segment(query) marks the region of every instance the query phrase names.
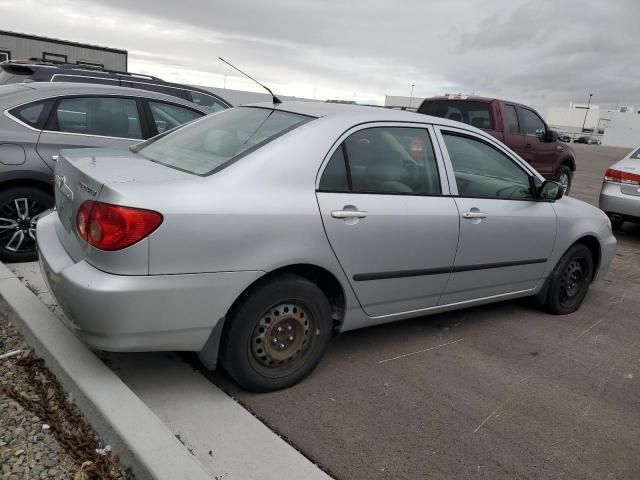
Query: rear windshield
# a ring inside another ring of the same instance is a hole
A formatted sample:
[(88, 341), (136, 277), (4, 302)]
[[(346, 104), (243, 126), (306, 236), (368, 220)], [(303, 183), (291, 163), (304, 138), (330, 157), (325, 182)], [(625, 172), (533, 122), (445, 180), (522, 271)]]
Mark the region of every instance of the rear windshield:
[(242, 107), (224, 111), (183, 126), (132, 147), (132, 151), (150, 160), (191, 173), (203, 175), (212, 173), (231, 161), (266, 144), (278, 136), (310, 120), (308, 116), (262, 108)]
[(9, 65), (5, 65), (0, 68), (0, 85), (23, 82), (26, 79), (33, 74), (33, 70), (32, 70), (27, 67)]
[(461, 122), (471, 125), (478, 128), (489, 129), (493, 129), (493, 120), (491, 112), (491, 103), (461, 100), (436, 100), (430, 101), (428, 100), (423, 102), (418, 111), (420, 113)]

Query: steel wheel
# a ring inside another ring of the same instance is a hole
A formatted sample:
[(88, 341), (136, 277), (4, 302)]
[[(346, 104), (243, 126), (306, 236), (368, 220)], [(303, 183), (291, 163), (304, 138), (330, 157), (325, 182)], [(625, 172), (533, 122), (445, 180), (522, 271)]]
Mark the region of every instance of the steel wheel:
[(560, 284), (559, 301), (562, 306), (567, 306), (574, 302), (576, 297), (580, 294), (582, 289), (586, 288), (588, 282), (585, 276), (586, 265), (584, 259), (574, 259), (565, 269), (560, 280)]
[(0, 205), (0, 247), (8, 252), (19, 253), (33, 252), (36, 248), (35, 239), (35, 233), (36, 223), (40, 215), (49, 208), (34, 199), (23, 197), (13, 199)]
[(315, 325), (315, 320), (306, 307), (299, 301), (288, 301), (274, 306), (266, 311), (261, 317), (253, 331), (250, 348), (255, 368), (265, 375), (271, 377), (280, 377), (296, 367), (298, 360), (302, 358), (312, 345)]
[(229, 315), (221, 347), (221, 363), (229, 374), (245, 389), (260, 392), (271, 391), (289, 387), (304, 378), (315, 368), (327, 347), (332, 333), (331, 305), (323, 292), (316, 284), (305, 278), (290, 274), (282, 274), (260, 282), (249, 291)]

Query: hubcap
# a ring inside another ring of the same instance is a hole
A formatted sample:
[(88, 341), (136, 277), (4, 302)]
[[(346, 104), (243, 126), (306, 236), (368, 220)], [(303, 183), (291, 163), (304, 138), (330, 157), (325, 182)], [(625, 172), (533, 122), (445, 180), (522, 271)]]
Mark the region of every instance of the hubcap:
[(309, 347), (310, 331), (309, 324), (311, 317), (307, 310), (301, 305), (294, 303), (282, 303), (270, 309), (262, 315), (252, 335), (251, 342), (251, 348), (254, 358), (262, 365), (268, 367), (275, 367), (290, 363), (301, 355)]
[(564, 302), (568, 301), (575, 297), (580, 292), (584, 282), (584, 268), (580, 261), (576, 259), (571, 262), (565, 270), (562, 277), (561, 282), (560, 301)]
[(11, 252), (32, 252), (35, 248), (35, 233), (36, 223), (40, 214), (44, 212), (46, 208), (37, 201), (26, 198), (16, 198), (0, 206), (0, 247)]

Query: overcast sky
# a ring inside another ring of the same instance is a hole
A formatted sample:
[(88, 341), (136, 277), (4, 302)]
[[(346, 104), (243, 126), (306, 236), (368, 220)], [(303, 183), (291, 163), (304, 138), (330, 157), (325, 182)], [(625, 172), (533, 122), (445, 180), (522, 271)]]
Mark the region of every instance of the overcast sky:
[(413, 83), (415, 97), (458, 92), (508, 98), (541, 108), (572, 101), (585, 102), (590, 92), (594, 94), (593, 102), (603, 107), (640, 104), (640, 51), (640, 0), (587, 1), (583, 0), (493, 0), (486, 2), (471, 0), (346, 0), (329, 2), (304, 0), (232, 0), (227, 2), (158, 0), (111, 0), (108, 6), (93, 0), (60, 0), (56, 1), (0, 0), (0, 17), (4, 29), (120, 48), (129, 50), (129, 70), (161, 76), (167, 80), (222, 87), (226, 77), (226, 88), (256, 90), (254, 86), (216, 59), (220, 55), (270, 85), (276, 93), (322, 99), (336, 98), (383, 103), (385, 94), (408, 96)]

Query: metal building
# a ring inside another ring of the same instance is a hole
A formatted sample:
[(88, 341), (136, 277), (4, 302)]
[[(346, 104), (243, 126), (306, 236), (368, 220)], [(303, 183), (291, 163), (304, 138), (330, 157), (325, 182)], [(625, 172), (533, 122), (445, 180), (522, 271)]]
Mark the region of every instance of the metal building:
[(128, 52), (124, 50), (38, 36), (26, 34), (0, 30), (0, 61), (9, 60), (27, 60), (37, 58), (57, 62), (98, 66), (112, 70), (127, 71)]

